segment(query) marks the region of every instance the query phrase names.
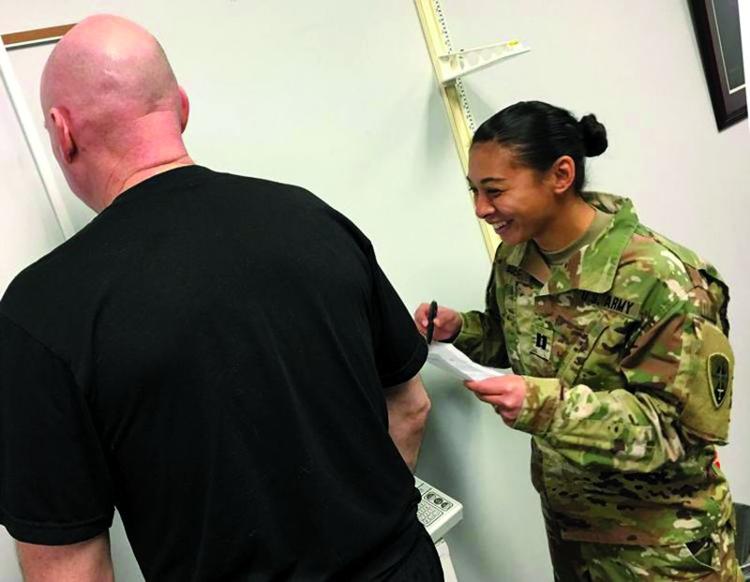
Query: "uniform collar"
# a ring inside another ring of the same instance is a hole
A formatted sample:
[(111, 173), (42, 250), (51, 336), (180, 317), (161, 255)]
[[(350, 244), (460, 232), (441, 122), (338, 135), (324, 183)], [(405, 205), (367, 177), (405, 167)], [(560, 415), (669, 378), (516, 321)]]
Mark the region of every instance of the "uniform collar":
[(576, 289), (602, 293), (611, 289), (620, 259), (639, 223), (633, 204), (629, 199), (605, 193), (583, 192), (582, 198), (596, 208), (614, 216), (607, 228), (593, 241), (572, 255), (566, 263), (549, 268), (535, 243), (531, 241), (514, 246), (507, 256), (506, 263), (522, 269), (543, 285), (539, 295), (556, 294)]

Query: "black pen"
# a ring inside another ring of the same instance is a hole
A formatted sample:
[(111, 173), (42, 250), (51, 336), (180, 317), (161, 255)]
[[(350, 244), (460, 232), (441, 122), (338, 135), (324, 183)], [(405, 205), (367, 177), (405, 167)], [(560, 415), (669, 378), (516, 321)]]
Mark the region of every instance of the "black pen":
[(438, 303), (434, 300), (430, 304), (428, 315), (428, 323), (426, 333), (426, 339), (428, 346), (431, 342), (433, 337), (434, 329), (434, 320), (437, 314), (438, 308)]

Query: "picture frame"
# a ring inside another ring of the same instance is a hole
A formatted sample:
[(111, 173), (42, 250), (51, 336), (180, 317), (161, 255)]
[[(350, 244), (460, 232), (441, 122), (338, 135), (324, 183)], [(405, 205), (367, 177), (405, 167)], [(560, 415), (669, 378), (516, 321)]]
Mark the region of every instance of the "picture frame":
[(740, 27), (738, 0), (689, 0), (694, 28), (718, 130), (722, 130), (748, 117)]

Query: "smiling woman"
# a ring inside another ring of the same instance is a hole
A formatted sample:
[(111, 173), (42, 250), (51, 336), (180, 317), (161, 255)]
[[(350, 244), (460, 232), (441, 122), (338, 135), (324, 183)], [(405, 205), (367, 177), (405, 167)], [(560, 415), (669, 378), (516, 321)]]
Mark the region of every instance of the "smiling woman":
[[(490, 117), (475, 133), (469, 155), (469, 182), (475, 198), (475, 212), (501, 236), (487, 289), (485, 310), (460, 313), (439, 305), (434, 323), (434, 339), (448, 341), (481, 365), (513, 369), (513, 374), (465, 384), (482, 401), (490, 404), (508, 426), (532, 435), (532, 480), (541, 497), (555, 580), (609, 580), (648, 571), (658, 579), (682, 579), (687, 572), (708, 577), (721, 570), (721, 579), (734, 579), (738, 573), (731, 523), (732, 504), (726, 479), (714, 462), (717, 445), (727, 444), (734, 359), (727, 338), (727, 288), (714, 268), (689, 250), (641, 225), (630, 199), (585, 191), (585, 157), (602, 154), (607, 146), (606, 129), (591, 114), (578, 121), (565, 110), (540, 102), (519, 102)], [(417, 327), (424, 330), (426, 303), (415, 312)]]
[(521, 102), (507, 108), (489, 119), (477, 130), (472, 142), (468, 178), (474, 195), (477, 216), (490, 224), (505, 243), (514, 244), (533, 238), (542, 249), (554, 251), (577, 239), (588, 227), (594, 214), (593, 208), (584, 202), (579, 195), (585, 182), (585, 157), (602, 154), (607, 146), (606, 129), (591, 114), (577, 122), (567, 111), (539, 102)]

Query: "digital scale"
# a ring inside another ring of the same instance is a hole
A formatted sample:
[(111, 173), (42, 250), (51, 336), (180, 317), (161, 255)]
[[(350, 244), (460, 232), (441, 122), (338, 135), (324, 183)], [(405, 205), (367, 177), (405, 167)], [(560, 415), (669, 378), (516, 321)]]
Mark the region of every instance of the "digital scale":
[(426, 482), (415, 476), (415, 487), (420, 491), (422, 498), (418, 506), (417, 516), (420, 522), (424, 525), (432, 540), (436, 543), (442, 539), (448, 531), (454, 527), (462, 519), (463, 507), (461, 503)]

